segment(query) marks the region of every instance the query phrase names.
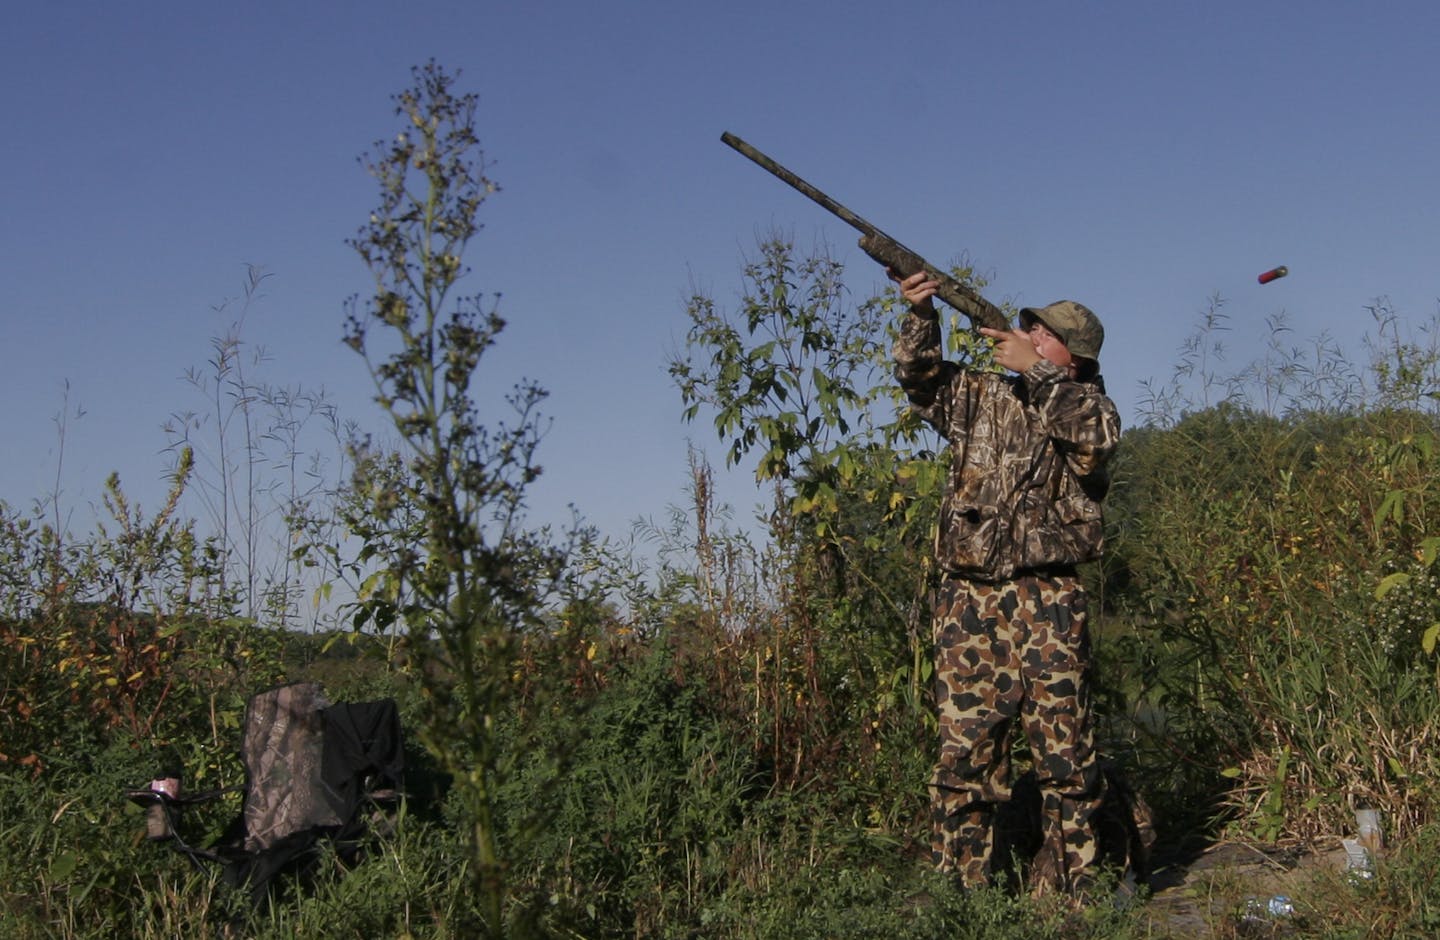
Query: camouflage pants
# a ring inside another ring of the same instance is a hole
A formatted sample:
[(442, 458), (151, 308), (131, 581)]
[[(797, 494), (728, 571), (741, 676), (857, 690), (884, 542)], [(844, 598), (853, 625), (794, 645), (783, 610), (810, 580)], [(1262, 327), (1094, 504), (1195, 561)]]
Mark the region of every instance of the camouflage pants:
[(988, 884), (993, 873), (996, 809), (1011, 798), (1010, 735), (1018, 720), (1033, 756), (1040, 797), (1040, 847), (1030, 871), (1035, 890), (1075, 890), (1085, 868), (1095, 860), (1097, 848), (1092, 821), (1103, 801), (1105, 782), (1095, 754), (1088, 678), (1090, 653), (1083, 592), (1076, 578), (1027, 575), (993, 584), (950, 578), (939, 588), (934, 625), (936, 694), (941, 750), (932, 781), (932, 859), (941, 870), (954, 872), (968, 886)]

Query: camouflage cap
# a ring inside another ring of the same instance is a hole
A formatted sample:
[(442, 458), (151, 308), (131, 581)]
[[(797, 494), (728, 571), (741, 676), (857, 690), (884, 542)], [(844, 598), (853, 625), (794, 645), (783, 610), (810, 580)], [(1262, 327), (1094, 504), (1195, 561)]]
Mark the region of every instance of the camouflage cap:
[(1027, 328), (1037, 319), (1062, 340), (1071, 355), (1097, 361), (1104, 339), (1104, 330), (1100, 320), (1091, 310), (1078, 302), (1062, 300), (1041, 308), (1023, 308), (1019, 313), (1021, 324)]

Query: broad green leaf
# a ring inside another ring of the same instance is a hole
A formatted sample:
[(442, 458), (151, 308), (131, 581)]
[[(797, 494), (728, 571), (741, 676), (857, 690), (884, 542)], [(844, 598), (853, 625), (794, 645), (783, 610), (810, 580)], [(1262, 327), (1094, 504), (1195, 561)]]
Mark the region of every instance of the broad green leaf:
[(78, 866), (78, 859), (72, 851), (65, 851), (54, 857), (49, 867), (49, 873), (51, 878), (56, 881), (64, 881), (70, 878)]
[(357, 590), (357, 599), (362, 600), (368, 599), (375, 591), (380, 584), (387, 576), (388, 572), (382, 571), (378, 571), (370, 574), (362, 581)]
[(1407, 584), (1411, 579), (1411, 575), (1403, 572), (1395, 572), (1382, 579), (1377, 586), (1374, 595), (1376, 600), (1382, 599), (1395, 588)]
[(1388, 517), (1397, 523), (1403, 522), (1403, 508), (1404, 492), (1400, 490), (1391, 490), (1386, 496), (1374, 515), (1374, 523), (1378, 528)]

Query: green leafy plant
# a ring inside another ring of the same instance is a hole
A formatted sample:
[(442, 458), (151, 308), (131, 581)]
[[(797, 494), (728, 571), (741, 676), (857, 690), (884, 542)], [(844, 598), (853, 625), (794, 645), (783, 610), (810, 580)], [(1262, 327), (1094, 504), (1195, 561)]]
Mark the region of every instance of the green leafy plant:
[(398, 492), (384, 489), (397, 481), (394, 475), (372, 476), (377, 464), (357, 460), (358, 491), (375, 495), (361, 538), (385, 551), (380, 570), (387, 585), (374, 594), (376, 611), (394, 608), (397, 598), (407, 598), (397, 614), (409, 633), (409, 649), (427, 693), (420, 734), (453, 780), (470, 835), (471, 873), (487, 936), (506, 932), (507, 866), (497, 824), (497, 790), (514, 755), (503, 753), (496, 729), (501, 718), (515, 703), (523, 634), (536, 626), (544, 592), (563, 570), (563, 554), (522, 522), (526, 489), (541, 473), (534, 456), (541, 437), (536, 411), (545, 394), (534, 382), (518, 385), (509, 399), (513, 423), (486, 426), (470, 393), (474, 377), (506, 324), (480, 297), (459, 297), (456, 287), (466, 272), (461, 256), (478, 229), (477, 210), (497, 188), (487, 175), (475, 130), (475, 95), (457, 93), (454, 76), (432, 62), (413, 71), (414, 84), (395, 98), (402, 129), (392, 140), (378, 142), (364, 164), (379, 185), (380, 203), (351, 243), (374, 276), (374, 295), (352, 307), (345, 342), (367, 358), (380, 404), (392, 420), (406, 465)]

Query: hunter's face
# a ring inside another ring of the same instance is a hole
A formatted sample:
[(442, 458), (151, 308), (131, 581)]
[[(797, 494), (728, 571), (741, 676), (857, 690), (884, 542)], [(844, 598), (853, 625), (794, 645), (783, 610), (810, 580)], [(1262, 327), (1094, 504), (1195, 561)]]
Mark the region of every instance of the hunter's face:
[(1068, 368), (1074, 364), (1074, 359), (1065, 344), (1048, 328), (1037, 320), (1032, 322), (1028, 334), (1036, 353), (1045, 359), (1062, 368)]

